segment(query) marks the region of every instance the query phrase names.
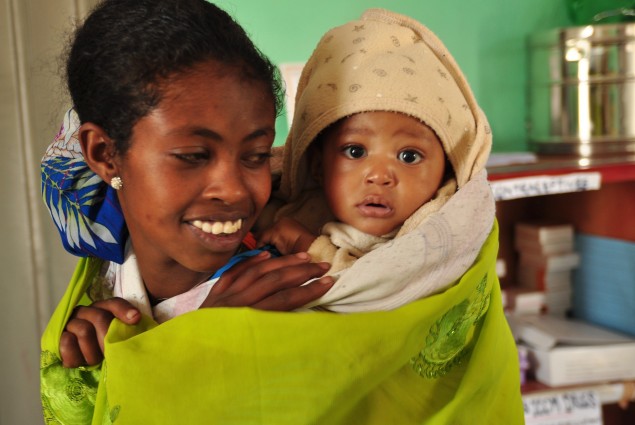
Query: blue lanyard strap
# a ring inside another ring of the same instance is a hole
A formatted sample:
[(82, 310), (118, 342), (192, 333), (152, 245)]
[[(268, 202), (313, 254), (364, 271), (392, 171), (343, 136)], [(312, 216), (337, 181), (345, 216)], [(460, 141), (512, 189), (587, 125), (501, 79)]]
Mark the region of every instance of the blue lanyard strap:
[(225, 272), (238, 263), (248, 258), (256, 255), (264, 251), (268, 251), (274, 256), (281, 256), (280, 252), (272, 245), (265, 245), (263, 247), (243, 252), (232, 257), (224, 266), (217, 270), (215, 274), (210, 278), (210, 280), (218, 278)]

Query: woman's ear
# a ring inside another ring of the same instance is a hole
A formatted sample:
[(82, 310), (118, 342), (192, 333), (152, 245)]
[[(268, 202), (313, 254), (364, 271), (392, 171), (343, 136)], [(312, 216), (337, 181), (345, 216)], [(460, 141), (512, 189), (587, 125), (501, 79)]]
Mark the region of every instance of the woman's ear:
[(91, 122), (88, 122), (81, 125), (78, 136), (81, 148), (86, 162), (90, 168), (106, 182), (109, 184), (113, 177), (118, 176), (118, 168), (115, 161), (116, 153), (114, 142), (101, 127)]

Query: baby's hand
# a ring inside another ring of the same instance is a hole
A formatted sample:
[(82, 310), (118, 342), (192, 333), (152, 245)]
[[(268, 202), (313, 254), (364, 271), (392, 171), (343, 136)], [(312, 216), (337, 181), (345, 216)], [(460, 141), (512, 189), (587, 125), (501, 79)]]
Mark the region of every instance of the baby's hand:
[(260, 234), (258, 238), (259, 247), (268, 244), (273, 244), (283, 255), (306, 252), (316, 238), (311, 232), (298, 222), (290, 218), (285, 217), (276, 222), (271, 228), (267, 229)]
[(142, 316), (139, 311), (127, 301), (121, 298), (112, 298), (106, 300), (98, 301), (89, 306), (80, 306), (76, 307), (60, 338), (60, 353), (64, 367), (70, 368), (95, 365), (103, 361), (104, 339), (111, 322), (115, 317), (127, 324), (137, 324)]

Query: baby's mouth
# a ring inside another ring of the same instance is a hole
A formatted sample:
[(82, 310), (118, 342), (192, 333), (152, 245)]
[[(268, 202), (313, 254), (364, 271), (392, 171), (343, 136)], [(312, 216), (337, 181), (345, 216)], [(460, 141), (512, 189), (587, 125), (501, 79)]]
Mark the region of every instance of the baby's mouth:
[(367, 204), (363, 204), (363, 206), (374, 208), (388, 208), (386, 205), (378, 203), (365, 203)]
[(390, 216), (392, 213), (392, 207), (388, 204), (384, 203), (378, 199), (369, 199), (357, 205), (358, 209), (363, 216), (379, 218), (384, 218)]
[(373, 195), (364, 198), (364, 200), (357, 206), (364, 207), (373, 209), (377, 209), (381, 210), (382, 209), (389, 210), (393, 209), (389, 202), (381, 196)]
[(195, 220), (191, 222), (193, 226), (201, 230), (205, 233), (216, 235), (223, 234), (232, 234), (238, 232), (242, 227), (242, 219), (239, 219), (235, 221), (227, 221), (223, 222), (217, 221), (209, 221)]

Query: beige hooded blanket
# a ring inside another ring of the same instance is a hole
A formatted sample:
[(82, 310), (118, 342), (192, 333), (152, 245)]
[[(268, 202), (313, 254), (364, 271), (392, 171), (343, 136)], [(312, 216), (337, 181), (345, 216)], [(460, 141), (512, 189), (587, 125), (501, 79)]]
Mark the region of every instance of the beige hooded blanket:
[(354, 262), (340, 264), (336, 273), (337, 283), (324, 297), (312, 304), (341, 312), (392, 309), (411, 301), (443, 290), (456, 281), (473, 263), (494, 222), (494, 200), (489, 187), (484, 166), (491, 148), (491, 133), (487, 121), (456, 62), (438, 38), (424, 26), (410, 18), (380, 9), (370, 9), (360, 19), (335, 28), (324, 35), (304, 68), (298, 86), (293, 124), (285, 146), (280, 187), (275, 195), (284, 205), (274, 217), (291, 216), (316, 232), (332, 219), (319, 185), (311, 174), (306, 150), (322, 130), (342, 118), (365, 111), (390, 111), (403, 113), (420, 120), (436, 131), (455, 175), (441, 187), (432, 199), (417, 210), (388, 242), (375, 238), (365, 239), (363, 234), (340, 224), (326, 226), (333, 242), (339, 238), (336, 251), (341, 248), (348, 252), (361, 241), (362, 249), (354, 257), (362, 256)]

